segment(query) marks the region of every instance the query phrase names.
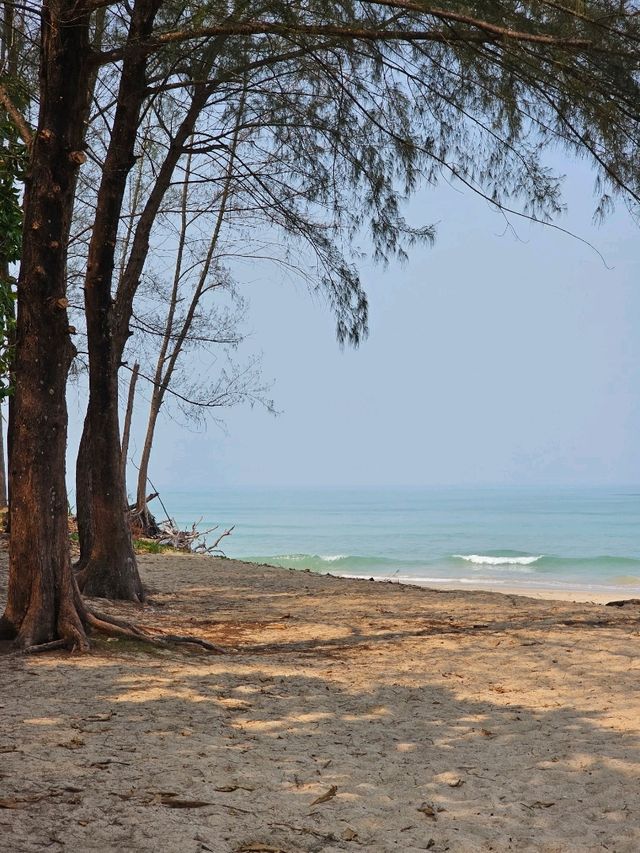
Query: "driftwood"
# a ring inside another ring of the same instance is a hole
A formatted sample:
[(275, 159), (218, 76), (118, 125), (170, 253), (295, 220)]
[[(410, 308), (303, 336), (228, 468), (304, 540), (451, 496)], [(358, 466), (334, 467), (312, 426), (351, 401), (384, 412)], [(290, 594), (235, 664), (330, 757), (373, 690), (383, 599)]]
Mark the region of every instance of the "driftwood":
[[(215, 531), (219, 529), (219, 524), (203, 532), (197, 529), (202, 517), (197, 522), (193, 523), (190, 530), (184, 530), (179, 528), (174, 519), (170, 517), (158, 492), (154, 487), (154, 491), (145, 498), (145, 505), (141, 508), (135, 503), (129, 505), (129, 521), (132, 534), (137, 537), (151, 540), (159, 544), (181, 551), (225, 556), (219, 545), (223, 538), (231, 534), (234, 529), (235, 525), (225, 530), (220, 534), (212, 545), (207, 544), (206, 537)], [(148, 503), (157, 498), (166, 514), (166, 519), (159, 523), (149, 510)]]
[(197, 526), (202, 519), (192, 525), (191, 530), (180, 530), (173, 519), (169, 519), (160, 524), (160, 533), (156, 540), (160, 545), (167, 545), (178, 550), (195, 553), (216, 554), (224, 556), (224, 552), (218, 547), (222, 539), (232, 533), (235, 525), (222, 532), (210, 547), (207, 543), (205, 537), (219, 529), (219, 524), (205, 531), (198, 531)]

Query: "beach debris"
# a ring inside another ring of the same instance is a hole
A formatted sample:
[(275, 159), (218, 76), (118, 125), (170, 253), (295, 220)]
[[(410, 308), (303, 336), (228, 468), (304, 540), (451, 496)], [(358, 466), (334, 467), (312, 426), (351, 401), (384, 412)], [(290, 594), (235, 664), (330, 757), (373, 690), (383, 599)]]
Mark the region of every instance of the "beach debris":
[(416, 810), (435, 821), (437, 818), (437, 807), (431, 803), (427, 802), (423, 802)]
[[(55, 788), (44, 791), (10, 797), (0, 798), (0, 809), (14, 810), (27, 808), (31, 804), (50, 798), (62, 796), (66, 793), (74, 793), (80, 790), (69, 786), (61, 789)], [(79, 801), (77, 797), (70, 799), (68, 797), (66, 801), (76, 805)]]
[(33, 801), (28, 799), (10, 798), (0, 798), (0, 809), (18, 809), (25, 808), (29, 803)]
[(270, 845), (260, 842), (251, 842), (243, 845), (237, 849), (236, 853), (288, 853), (283, 848)]
[(110, 710), (105, 713), (99, 713), (93, 714), (81, 719), (85, 722), (105, 722), (111, 720), (115, 715), (115, 710)]
[(181, 530), (173, 519), (168, 519), (159, 524), (159, 533), (155, 540), (160, 545), (166, 545), (180, 551), (186, 551), (191, 553), (214, 554), (221, 556), (225, 556), (223, 551), (218, 547), (222, 539), (231, 534), (235, 527), (235, 524), (222, 532), (211, 546), (207, 544), (206, 536), (219, 529), (219, 524), (204, 531), (198, 530), (198, 526), (202, 518), (192, 524), (191, 530)]
[(86, 745), (83, 739), (77, 737), (73, 737), (70, 741), (66, 742), (61, 742), (57, 744), (57, 746), (71, 750), (79, 749)]
[(347, 841), (355, 841), (358, 837), (358, 833), (354, 830), (348, 827), (342, 832), (341, 836), (342, 840)]
[(555, 801), (541, 801), (537, 800), (532, 803), (527, 803), (521, 802), (521, 805), (531, 810), (536, 809), (545, 809), (549, 808), (554, 805), (555, 805)]
[(336, 785), (332, 785), (326, 792), (314, 800), (309, 806), (313, 806), (324, 803), (330, 800), (335, 797), (338, 789)]
[(176, 798), (176, 795), (172, 793), (168, 793), (159, 795), (159, 801), (161, 805), (171, 808), (180, 809), (201, 808), (207, 806), (213, 805), (213, 803), (205, 801), (182, 799)]
[(462, 787), (465, 783), (463, 779), (459, 778), (456, 779), (447, 783), (449, 787), (454, 788), (458, 788)]
[(242, 790), (252, 792), (255, 788), (238, 785), (228, 785), (224, 786), (216, 787), (213, 789), (217, 792), (225, 793), (229, 793), (233, 792), (237, 790)]

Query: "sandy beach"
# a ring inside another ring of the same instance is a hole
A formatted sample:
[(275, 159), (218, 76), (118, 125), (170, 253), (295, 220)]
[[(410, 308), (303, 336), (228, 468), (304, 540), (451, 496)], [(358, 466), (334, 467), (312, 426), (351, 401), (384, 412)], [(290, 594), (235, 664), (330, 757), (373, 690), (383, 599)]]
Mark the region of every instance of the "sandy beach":
[[(166, 853), (277, 851), (456, 851), (612, 851), (634, 853), (640, 849), (640, 691), (640, 610), (468, 590), (433, 590), (362, 580), (349, 580), (206, 557), (162, 555), (140, 558), (142, 574), (152, 594), (145, 609), (99, 601), (101, 609), (165, 631), (198, 634), (229, 650), (218, 656), (190, 647), (158, 649), (127, 641), (98, 639), (89, 655), (55, 653), (28, 657), (0, 651), (0, 848), (4, 851), (162, 851)], [(6, 592), (6, 560), (0, 570), (0, 602)]]

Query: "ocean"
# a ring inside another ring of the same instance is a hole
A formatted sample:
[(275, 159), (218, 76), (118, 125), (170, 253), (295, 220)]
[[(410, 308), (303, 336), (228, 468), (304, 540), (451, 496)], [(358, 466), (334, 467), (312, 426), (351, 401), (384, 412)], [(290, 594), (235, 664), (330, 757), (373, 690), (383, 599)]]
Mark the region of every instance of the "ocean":
[[(167, 510), (180, 526), (188, 527), (197, 522), (201, 531), (219, 524), (221, 529), (208, 537), (210, 544), (223, 529), (235, 524), (234, 532), (219, 545), (228, 557), (317, 572), (419, 583), (440, 582), (463, 586), (577, 589), (634, 597), (640, 596), (640, 487), (576, 488), (444, 488), (334, 489), (226, 488), (208, 492), (166, 492), (161, 495)], [(156, 500), (152, 508), (159, 519), (163, 515)]]

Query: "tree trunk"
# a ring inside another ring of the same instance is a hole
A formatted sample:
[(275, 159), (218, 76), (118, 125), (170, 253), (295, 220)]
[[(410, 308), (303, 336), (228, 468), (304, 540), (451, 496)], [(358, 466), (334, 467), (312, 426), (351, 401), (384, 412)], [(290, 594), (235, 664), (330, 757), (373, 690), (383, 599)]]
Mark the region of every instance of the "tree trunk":
[(4, 418), (0, 402), (0, 509), (6, 509), (8, 505), (7, 500), (7, 487), (6, 476), (5, 453), (4, 430)]
[[(201, 84), (194, 87), (192, 99), (166, 155), (136, 229), (130, 254), (113, 304), (110, 291), (113, 268), (113, 234), (106, 236), (109, 229), (101, 226), (106, 238), (96, 244), (104, 249), (102, 260), (103, 273), (92, 269), (93, 289), (102, 289), (102, 333), (93, 326), (88, 330), (90, 342), (90, 361), (94, 377), (98, 371), (104, 372), (103, 381), (117, 391), (117, 374), (128, 337), (134, 297), (149, 249), (150, 233), (158, 211), (168, 189), (185, 143), (193, 131), (198, 117), (213, 90), (213, 85)], [(127, 523), (124, 515), (119, 519), (112, 514), (99, 512), (100, 494), (106, 494), (105, 481), (95, 482), (96, 471), (89, 471), (89, 463), (102, 452), (91, 441), (89, 421), (100, 424), (99, 435), (103, 430), (112, 430), (111, 434), (102, 436), (101, 444), (110, 446), (101, 466), (106, 480), (113, 485), (115, 471), (107, 472), (104, 467), (115, 464), (114, 446), (116, 441), (113, 418), (107, 423), (103, 422), (98, 393), (90, 397), (83, 436), (86, 452), (79, 455), (78, 462), (76, 495), (81, 555), (78, 566), (83, 572), (78, 576), (81, 583), (90, 583), (83, 588), (88, 592), (96, 591), (92, 578), (97, 571), (105, 582), (100, 584), (101, 593), (113, 597), (135, 598), (137, 568), (130, 562), (133, 552), (126, 548), (118, 555), (110, 538), (112, 530)], [(128, 106), (130, 116), (136, 109), (136, 100), (144, 95), (144, 64), (142, 60), (124, 62), (122, 79), (127, 74), (133, 87), (128, 92), (120, 87), (126, 98), (119, 98), (118, 111)], [(110, 553), (110, 564), (116, 574), (121, 574), (124, 560), (130, 568), (130, 586), (123, 597), (115, 584), (108, 585), (109, 568), (102, 558), (91, 559), (95, 539), (100, 539)], [(121, 127), (115, 120), (109, 154), (120, 157), (120, 177), (126, 177), (132, 167), (134, 138), (116, 140), (116, 126)], [(110, 361), (91, 359), (91, 343), (95, 334), (108, 335), (103, 350), (110, 350)], [(209, 68), (224, 40), (214, 40), (208, 52), (205, 67)], [(123, 496), (127, 492), (120, 463), (118, 468)], [(122, 544), (124, 540), (121, 530), (117, 541)], [(107, 280), (109, 284), (108, 309), (106, 290)], [(135, 38), (132, 25), (129, 39)], [(111, 248), (111, 260), (105, 258)], [(117, 171), (112, 177), (118, 179)]]
[(137, 361), (134, 365), (130, 381), (122, 438), (121, 453), (121, 474), (126, 494), (126, 476), (127, 460), (130, 437), (135, 396), (135, 392), (140, 366)]
[(78, 166), (82, 163), (87, 102), (89, 39), (89, 15), (74, 11), (74, 0), (47, 0), (42, 7), (40, 90), (40, 113), (25, 187), (23, 248), (18, 287), (18, 308), (15, 357), (16, 385), (12, 416), (12, 439), (9, 459), (11, 535), (7, 607), (0, 623), (0, 637), (13, 639), (24, 648), (59, 639), (72, 646), (87, 647), (82, 606), (70, 566), (65, 469), (67, 430), (66, 387), (67, 373), (74, 354), (66, 309), (66, 259)]
[(154, 386), (145, 439), (138, 474), (136, 507), (139, 514), (143, 530), (147, 532), (151, 525), (151, 519), (146, 498), (147, 494), (147, 484), (149, 464), (155, 429), (158, 415), (160, 410), (161, 402), (158, 398), (157, 390)]
[[(121, 474), (121, 450), (118, 405), (118, 373), (120, 354), (114, 346), (112, 296), (111, 292), (117, 234), (128, 174), (135, 163), (134, 148), (138, 130), (140, 111), (146, 95), (146, 56), (133, 50), (124, 58), (114, 119), (97, 200), (96, 215), (89, 250), (85, 283), (85, 302), (89, 357), (89, 400), (87, 414), (91, 469), (90, 510), (92, 535), (88, 559), (78, 578), (84, 590), (89, 595), (128, 600), (143, 601), (144, 593), (138, 571), (126, 514), (128, 510), (124, 484)], [(133, 10), (127, 43), (134, 44), (150, 35), (160, 0), (138, 0)]]
[(89, 432), (89, 419), (85, 417), (76, 463), (76, 516), (80, 549), (80, 557), (75, 567), (76, 571), (81, 572), (86, 568), (90, 557), (93, 539), (93, 527), (90, 509), (92, 488), (91, 483), (91, 444)]

